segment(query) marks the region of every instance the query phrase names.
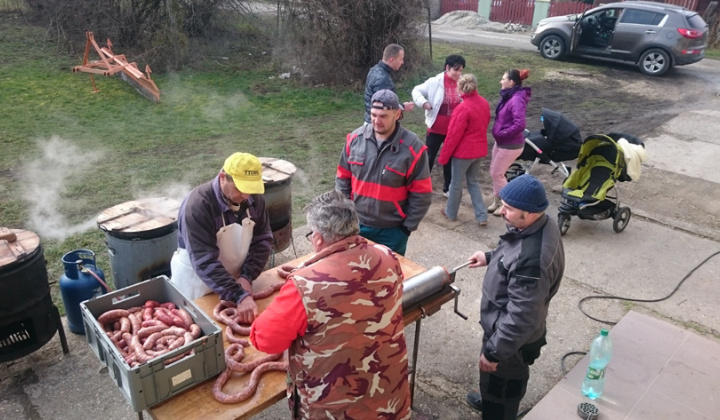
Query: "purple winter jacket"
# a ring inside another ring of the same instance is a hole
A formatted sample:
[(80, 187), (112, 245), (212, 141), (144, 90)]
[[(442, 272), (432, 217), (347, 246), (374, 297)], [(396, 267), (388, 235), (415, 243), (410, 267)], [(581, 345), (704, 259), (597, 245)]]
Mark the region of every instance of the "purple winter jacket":
[(527, 87), (515, 87), (500, 91), (501, 98), (496, 108), (496, 115), (495, 122), (492, 129), (492, 134), (498, 147), (514, 149), (523, 147), (524, 143), (524, 139), (523, 132), (526, 127), (526, 108), (531, 96), (531, 88)]

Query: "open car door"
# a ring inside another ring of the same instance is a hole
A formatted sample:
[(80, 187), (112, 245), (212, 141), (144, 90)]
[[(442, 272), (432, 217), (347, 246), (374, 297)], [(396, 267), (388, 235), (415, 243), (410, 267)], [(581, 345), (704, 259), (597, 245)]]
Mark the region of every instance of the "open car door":
[(582, 35), (583, 27), (582, 23), (589, 9), (586, 9), (582, 14), (578, 16), (574, 24), (571, 37), (570, 48), (570, 53), (575, 53), (580, 39)]

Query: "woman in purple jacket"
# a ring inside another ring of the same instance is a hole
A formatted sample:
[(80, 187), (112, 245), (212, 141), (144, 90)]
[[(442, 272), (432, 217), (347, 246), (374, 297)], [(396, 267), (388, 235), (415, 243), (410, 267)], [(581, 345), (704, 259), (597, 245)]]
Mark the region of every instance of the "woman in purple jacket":
[(496, 116), (492, 131), (495, 142), (492, 152), (490, 167), (490, 173), (493, 184), (493, 203), (486, 209), (496, 216), (500, 216), (501, 201), (499, 197), (499, 192), (507, 183), (505, 173), (510, 166), (522, 153), (524, 146), (524, 130), (526, 126), (526, 108), (531, 96), (531, 88), (522, 86), (522, 81), (529, 77), (529, 70), (523, 70), (511, 69), (504, 74), (501, 80), (500, 100), (496, 108)]

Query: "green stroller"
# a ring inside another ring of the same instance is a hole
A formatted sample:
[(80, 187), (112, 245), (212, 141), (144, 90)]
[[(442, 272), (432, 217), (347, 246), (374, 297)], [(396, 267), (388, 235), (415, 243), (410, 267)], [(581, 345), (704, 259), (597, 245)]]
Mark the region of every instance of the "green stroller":
[(633, 181), (627, 173), (624, 155), (622, 150), (617, 143), (622, 137), (630, 143), (645, 146), (640, 139), (632, 135), (622, 133), (592, 134), (585, 138), (579, 152), (577, 168), (563, 183), (562, 202), (558, 210), (558, 225), (562, 236), (569, 230), (572, 215), (587, 220), (596, 220), (613, 219), (613, 230), (618, 233), (623, 231), (629, 222), (631, 215), (630, 207), (620, 205), (619, 193), (615, 182)]

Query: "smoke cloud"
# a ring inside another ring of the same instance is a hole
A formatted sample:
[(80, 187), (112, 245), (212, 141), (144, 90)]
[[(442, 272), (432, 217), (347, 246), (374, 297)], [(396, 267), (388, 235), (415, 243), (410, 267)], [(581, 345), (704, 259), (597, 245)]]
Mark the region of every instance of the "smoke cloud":
[(43, 152), (43, 156), (29, 163), (22, 172), (22, 177), (25, 187), (24, 197), (30, 204), (29, 213), (30, 217), (29, 224), (39, 236), (62, 240), (71, 235), (96, 227), (95, 218), (73, 225), (68, 224), (67, 220), (58, 210), (64, 192), (67, 179), (88, 168), (103, 157), (103, 152), (82, 150), (68, 141), (54, 135), (49, 141), (37, 141), (38, 146)]

